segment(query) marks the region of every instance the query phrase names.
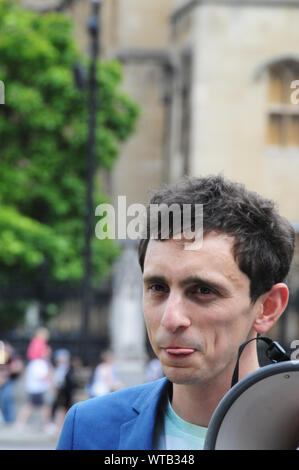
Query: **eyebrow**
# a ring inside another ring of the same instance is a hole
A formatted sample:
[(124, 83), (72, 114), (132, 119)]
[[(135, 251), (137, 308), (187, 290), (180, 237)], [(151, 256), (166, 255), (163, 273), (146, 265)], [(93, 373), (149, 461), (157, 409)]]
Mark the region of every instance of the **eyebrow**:
[[(222, 295), (226, 296), (230, 296), (231, 294), (228, 288), (227, 289), (224, 285), (213, 280), (202, 277), (196, 276), (191, 276), (179, 282), (180, 287), (184, 287), (190, 285), (198, 284), (199, 285), (203, 285), (217, 291), (221, 292)], [(161, 283), (168, 284), (166, 277), (162, 275), (153, 275), (151, 276), (145, 276), (143, 279), (144, 284), (155, 283)]]

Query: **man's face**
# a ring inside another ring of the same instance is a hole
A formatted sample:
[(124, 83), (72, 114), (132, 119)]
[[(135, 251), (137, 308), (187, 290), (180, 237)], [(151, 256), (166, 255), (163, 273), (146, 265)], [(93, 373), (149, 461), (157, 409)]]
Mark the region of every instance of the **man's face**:
[(145, 319), (150, 341), (154, 351), (161, 362), (166, 376), (174, 383), (187, 384), (196, 384), (210, 381), (214, 378), (230, 372), (235, 363), (239, 345), (254, 334), (253, 325), (257, 312), (257, 304), (251, 304), (249, 293), (250, 285), (248, 277), (241, 272), (233, 257), (233, 238), (223, 234), (212, 232), (204, 236), (202, 248), (196, 251), (184, 250), (184, 240), (149, 240), (144, 265), (144, 288), (143, 303)]

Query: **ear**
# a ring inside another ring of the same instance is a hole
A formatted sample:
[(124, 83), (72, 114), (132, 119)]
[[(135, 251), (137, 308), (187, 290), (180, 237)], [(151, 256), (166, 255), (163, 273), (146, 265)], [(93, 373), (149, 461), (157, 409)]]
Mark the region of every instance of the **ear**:
[(273, 325), (280, 317), (284, 311), (287, 305), (289, 297), (289, 291), (287, 286), (283, 283), (278, 283), (273, 286), (270, 291), (265, 294), (261, 296), (261, 302), (259, 312), (254, 323), (253, 328), (257, 333), (262, 334), (269, 330)]

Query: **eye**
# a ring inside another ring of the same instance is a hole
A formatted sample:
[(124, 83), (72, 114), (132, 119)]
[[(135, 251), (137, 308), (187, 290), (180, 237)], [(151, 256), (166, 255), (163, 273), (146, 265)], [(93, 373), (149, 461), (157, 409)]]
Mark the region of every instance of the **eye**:
[(153, 285), (149, 285), (148, 289), (151, 293), (156, 294), (161, 294), (167, 292), (168, 292), (168, 288), (165, 286), (161, 284), (151, 284)]
[(190, 292), (191, 294), (203, 297), (210, 297), (216, 294), (216, 292), (210, 288), (206, 286), (197, 286), (199, 285), (192, 287), (191, 291)]
[(198, 287), (196, 288), (196, 292), (200, 293), (198, 294), (207, 295), (215, 293), (209, 288), (207, 287), (202, 286), (204, 287)]

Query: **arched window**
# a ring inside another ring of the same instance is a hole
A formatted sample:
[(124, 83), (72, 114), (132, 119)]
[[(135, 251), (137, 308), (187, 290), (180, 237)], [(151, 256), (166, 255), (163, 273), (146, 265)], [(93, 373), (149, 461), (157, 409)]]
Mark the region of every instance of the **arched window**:
[(299, 80), (299, 61), (291, 59), (286, 59), (268, 64), (268, 99), (267, 108), (268, 112), (267, 123), (267, 143), (269, 146), (282, 147), (299, 147), (299, 106), (292, 103), (291, 98), (293, 90), (290, 86), (294, 80)]

